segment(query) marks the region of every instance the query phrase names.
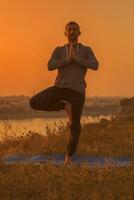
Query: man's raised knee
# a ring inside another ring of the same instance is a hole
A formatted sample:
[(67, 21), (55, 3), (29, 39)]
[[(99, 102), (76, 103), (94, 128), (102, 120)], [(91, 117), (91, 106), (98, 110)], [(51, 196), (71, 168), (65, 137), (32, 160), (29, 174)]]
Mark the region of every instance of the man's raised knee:
[(30, 97), (29, 104), (31, 108), (35, 108), (36, 107), (35, 104), (36, 106), (33, 96), (31, 99)]

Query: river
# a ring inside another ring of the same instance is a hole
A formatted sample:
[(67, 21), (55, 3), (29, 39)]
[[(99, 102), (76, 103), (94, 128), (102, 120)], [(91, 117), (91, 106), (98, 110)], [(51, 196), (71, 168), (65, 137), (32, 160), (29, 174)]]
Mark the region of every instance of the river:
[[(45, 118), (47, 119), (41, 118), (24, 119), (6, 120), (0, 120), (0, 136), (1, 134), (0, 139), (3, 134), (11, 134), (13, 133), (15, 135), (22, 135), (22, 133), (25, 133), (29, 131), (29, 130), (40, 133), (44, 135), (45, 135), (45, 127), (47, 126), (51, 129), (53, 129), (56, 123), (57, 125), (61, 123), (66, 124), (68, 120), (68, 118), (67, 117), (61, 118)], [(98, 117), (84, 116), (81, 117), (81, 123), (82, 125), (86, 123), (95, 122), (95, 121), (98, 122), (101, 118), (110, 119), (111, 115), (105, 116), (102, 115)]]

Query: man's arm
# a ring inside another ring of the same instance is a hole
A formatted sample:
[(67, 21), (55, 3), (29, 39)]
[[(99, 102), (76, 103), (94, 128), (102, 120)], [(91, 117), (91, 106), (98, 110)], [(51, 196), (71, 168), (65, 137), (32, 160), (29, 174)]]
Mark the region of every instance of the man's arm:
[(49, 72), (50, 71), (51, 71), (61, 67), (63, 67), (68, 64), (69, 64), (70, 61), (68, 57), (61, 59), (60, 58), (60, 50), (59, 52), (60, 48), (61, 47), (56, 47), (53, 52), (51, 57), (47, 64)]
[(98, 60), (96, 58), (91, 48), (89, 47), (87, 47), (87, 50), (86, 59), (81, 58), (77, 56), (74, 58), (74, 61), (79, 64), (83, 67), (85, 68), (89, 68), (93, 70), (97, 70), (99, 66)]

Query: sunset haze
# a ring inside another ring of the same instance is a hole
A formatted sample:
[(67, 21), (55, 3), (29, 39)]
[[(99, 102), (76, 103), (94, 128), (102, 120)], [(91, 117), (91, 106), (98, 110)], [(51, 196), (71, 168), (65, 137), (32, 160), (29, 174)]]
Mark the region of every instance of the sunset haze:
[(55, 47), (63, 45), (67, 43), (67, 39), (64, 34), (65, 25), (70, 21), (75, 21), (79, 24), (81, 31), (81, 35), (79, 38), (79, 42), (86, 46), (90, 46), (99, 62), (99, 69), (95, 71), (88, 69), (85, 80), (86, 80), (87, 84), (86, 92), (87, 96), (134, 96), (134, 38), (134, 27), (133, 23), (134, 15), (134, 1), (130, 0), (126, 1), (118, 0), (119, 1), (113, 0), (108, 1), (104, 0), (82, 0), (84, 1), (76, 0), (72, 1), (56, 0), (58, 1), (51, 0), (47, 1), (43, 0), (9, 0), (7, 1), (1, 1), (0, 12), (0, 16), (1, 20), (0, 25), (1, 26), (0, 37), (0, 95), (18, 95), (22, 94), (30, 96), (54, 84), (55, 79), (57, 74), (57, 70), (52, 71), (48, 71), (47, 63)]

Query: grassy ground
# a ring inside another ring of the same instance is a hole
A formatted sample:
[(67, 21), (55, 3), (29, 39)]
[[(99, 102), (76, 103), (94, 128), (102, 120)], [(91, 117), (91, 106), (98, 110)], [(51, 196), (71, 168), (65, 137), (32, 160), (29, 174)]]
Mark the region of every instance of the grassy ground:
[[(114, 119), (110, 122), (103, 120), (99, 123), (91, 124), (93, 123), (83, 124), (82, 130), (77, 152), (82, 154), (110, 156), (130, 156), (132, 159), (132, 165), (128, 167), (113, 167), (108, 166), (102, 169), (97, 167), (93, 169), (86, 165), (80, 166), (53, 166), (49, 164), (40, 164), (38, 165), (28, 164), (5, 165), (1, 160), (0, 167), (0, 200), (60, 200), (89, 200), (111, 200), (109, 199), (118, 200), (134, 200), (134, 125), (134, 121), (129, 119), (121, 120)], [(12, 127), (9, 125), (6, 130), (1, 131), (2, 140), (0, 144), (0, 156), (1, 158), (6, 155), (17, 153), (27, 154), (50, 153), (59, 152), (65, 153), (70, 132), (62, 122), (59, 125), (55, 124), (55, 129), (51, 130), (49, 127), (46, 127), (47, 131), (47, 138), (41, 135), (32, 131), (28, 131), (19, 137), (12, 131)]]

